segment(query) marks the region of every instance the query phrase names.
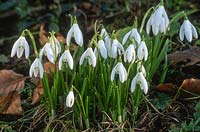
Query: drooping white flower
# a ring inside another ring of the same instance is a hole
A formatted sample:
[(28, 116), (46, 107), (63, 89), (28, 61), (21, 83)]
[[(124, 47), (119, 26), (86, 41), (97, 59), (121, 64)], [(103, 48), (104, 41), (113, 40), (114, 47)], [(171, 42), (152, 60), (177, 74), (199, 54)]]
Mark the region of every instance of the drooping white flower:
[(146, 76), (146, 71), (144, 67), (141, 62), (138, 62), (137, 65), (137, 72), (142, 72), (144, 76), (145, 78)]
[(158, 7), (150, 17), (148, 21), (146, 27), (146, 31), (148, 35), (150, 32), (151, 26), (152, 28), (153, 34), (156, 35), (160, 32), (161, 33), (166, 32), (167, 29), (169, 24), (169, 19), (166, 12), (164, 8), (165, 7), (161, 5), (161, 6)]
[(87, 59), (89, 64), (90, 66), (91, 64), (94, 68), (96, 65), (96, 57), (92, 49), (93, 48), (87, 48), (87, 49), (81, 56), (79, 64), (82, 65), (85, 59)]
[(14, 44), (11, 51), (11, 57), (13, 57), (16, 53), (18, 58), (22, 57), (24, 51), (25, 51), (25, 55), (26, 59), (28, 59), (30, 52), (30, 50), (29, 45), (24, 36), (20, 36)]
[(142, 41), (139, 46), (137, 51), (137, 55), (138, 59), (142, 61), (144, 58), (144, 61), (146, 61), (148, 57), (148, 50), (146, 45), (144, 41)]
[(63, 69), (62, 68), (62, 64), (64, 63), (68, 64), (68, 65), (71, 70), (73, 69), (73, 59), (71, 55), (69, 50), (65, 50), (65, 51), (61, 56), (59, 60), (59, 70)]
[(114, 39), (112, 43), (112, 48), (111, 46), (112, 50), (112, 56), (113, 58), (117, 58), (118, 53), (119, 55), (124, 53), (124, 49), (120, 42), (116, 39)]
[(37, 77), (39, 73), (39, 77), (42, 78), (43, 78), (43, 76), (44, 70), (39, 58), (36, 58), (32, 64), (29, 71), (29, 75), (31, 78), (34, 74), (34, 77)]
[(134, 78), (133, 79), (131, 83), (131, 92), (134, 92), (136, 87), (136, 84), (139, 84), (140, 88), (142, 89), (145, 94), (147, 94), (148, 90), (148, 84), (142, 72), (138, 72)]
[(179, 35), (181, 41), (185, 40), (184, 39), (184, 35), (188, 41), (189, 42), (193, 41), (192, 40), (192, 35), (196, 40), (198, 37), (197, 30), (196, 29), (191, 23), (189, 20), (184, 20), (184, 21), (180, 28)]
[(50, 45), (54, 55), (55, 56), (57, 57), (59, 53), (60, 55), (61, 52), (61, 48), (60, 43), (54, 35), (52, 35), (49, 40)]
[(96, 59), (98, 57), (98, 53), (97, 48), (99, 49), (101, 55), (105, 60), (107, 57), (107, 50), (105, 46), (105, 44), (103, 40), (99, 40), (97, 46), (99, 47), (95, 48), (94, 52), (96, 56)]
[(126, 33), (123, 38), (122, 42), (123, 46), (127, 41), (129, 38), (133, 38), (139, 45), (141, 41), (141, 39), (140, 35), (135, 27), (134, 29), (133, 27), (133, 29)]
[(131, 45), (130, 44), (124, 53), (124, 62), (128, 62), (127, 61), (130, 63), (134, 63), (136, 58), (135, 46), (132, 44)]
[(111, 40), (109, 35), (105, 28), (102, 28), (100, 35), (103, 40), (104, 40), (106, 49), (107, 49), (107, 53), (109, 57), (112, 57), (112, 53)]
[(118, 62), (116, 66), (112, 69), (111, 76), (111, 81), (113, 81), (115, 77), (115, 74), (119, 74), (119, 78), (122, 83), (124, 83), (127, 79), (127, 72), (125, 68), (122, 63), (123, 62)]
[(76, 43), (80, 46), (84, 45), (83, 44), (83, 36), (78, 24), (76, 23), (74, 23), (70, 29), (67, 34), (67, 36), (66, 40), (67, 46), (69, 46), (71, 41), (71, 38), (74, 37)]
[(50, 43), (46, 43), (42, 49), (41, 50), (39, 56), (41, 62), (42, 60), (43, 55), (47, 56), (48, 60), (52, 63), (54, 64), (55, 63), (54, 54), (52, 49), (50, 45)]
[(72, 107), (74, 103), (74, 94), (72, 90), (68, 93), (66, 100), (66, 106), (68, 107)]

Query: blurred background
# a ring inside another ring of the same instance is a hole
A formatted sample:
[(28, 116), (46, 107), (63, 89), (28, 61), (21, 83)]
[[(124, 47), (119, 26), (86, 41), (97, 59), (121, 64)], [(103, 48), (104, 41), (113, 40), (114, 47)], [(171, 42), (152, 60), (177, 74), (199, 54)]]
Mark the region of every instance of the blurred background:
[[(140, 23), (146, 11), (151, 7), (156, 5), (161, 1), (157, 0), (90, 0), (86, 1), (82, 0), (0, 0), (0, 69), (8, 69), (12, 68), (23, 69), (23, 66), (18, 66), (15, 64), (19, 63), (23, 64), (23, 59), (16, 60), (10, 58), (10, 54), (11, 48), (13, 44), (19, 36), (22, 30), (27, 28), (31, 30), (34, 34), (38, 45), (42, 47), (43, 42), (41, 34), (48, 36), (48, 32), (53, 30), (58, 33), (63, 43), (65, 43), (65, 38), (68, 31), (70, 27), (70, 19), (68, 14), (70, 14), (77, 16), (78, 22), (82, 31), (84, 36), (85, 45), (91, 37), (93, 33), (93, 25), (95, 20), (100, 21), (105, 27), (108, 31), (117, 30), (126, 26), (130, 26), (133, 24), (133, 20), (137, 17), (139, 23)], [(199, 13), (200, 5), (197, 0), (165, 0), (165, 8), (169, 16), (179, 11), (194, 11), (189, 17), (197, 28), (199, 24), (200, 17)], [(174, 29), (176, 34), (180, 24), (178, 22)]]

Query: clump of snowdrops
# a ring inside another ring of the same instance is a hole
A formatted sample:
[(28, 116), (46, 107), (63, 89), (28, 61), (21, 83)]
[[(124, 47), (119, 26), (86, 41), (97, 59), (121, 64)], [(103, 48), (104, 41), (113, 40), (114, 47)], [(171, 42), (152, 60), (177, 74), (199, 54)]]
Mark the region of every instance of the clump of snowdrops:
[[(55, 117), (59, 104), (64, 109), (73, 111), (73, 118), (80, 127), (81, 129), (90, 128), (90, 121), (105, 121), (111, 118), (113, 122), (121, 123), (128, 119), (134, 125), (138, 112), (139, 106), (146, 97), (144, 96), (148, 93), (150, 84), (154, 75), (159, 68), (162, 61), (164, 61), (164, 69), (160, 78), (164, 79), (166, 73), (168, 48), (170, 44), (170, 40), (166, 34), (173, 22), (178, 20), (182, 17), (184, 17), (184, 21), (180, 28), (179, 36), (181, 41), (184, 41), (184, 37), (188, 42), (191, 42), (193, 37), (197, 40), (198, 36), (196, 29), (190, 22), (184, 12), (179, 13), (170, 21), (164, 7), (162, 2), (155, 7), (150, 8), (144, 16), (141, 26), (139, 27), (136, 20), (134, 25), (130, 27), (126, 27), (126, 33), (119, 32), (107, 32), (102, 24), (95, 23), (94, 34), (88, 44), (83, 44), (84, 37), (80, 28), (79, 27), (76, 17), (70, 15), (71, 17), (71, 27), (67, 34), (66, 41), (66, 45), (61, 45), (54, 35), (55, 33), (51, 31), (48, 41), (39, 52), (32, 34), (28, 29), (24, 30), (19, 38), (14, 44), (11, 53), (11, 58), (16, 54), (18, 58), (22, 57), (24, 51), (26, 59), (28, 59), (30, 51), (28, 42), (26, 41), (26, 37), (30, 37), (31, 43), (35, 53), (35, 59), (30, 67), (29, 73), (30, 77), (39, 77), (42, 81), (45, 94), (44, 102), (50, 117)], [(43, 59), (45, 57), (54, 64), (53, 83), (51, 86), (46, 72), (44, 71), (43, 64)], [(73, 53), (69, 50), (73, 40), (78, 45), (76, 49)], [(146, 22), (146, 33), (143, 28)], [(124, 36), (120, 41), (119, 36)]]

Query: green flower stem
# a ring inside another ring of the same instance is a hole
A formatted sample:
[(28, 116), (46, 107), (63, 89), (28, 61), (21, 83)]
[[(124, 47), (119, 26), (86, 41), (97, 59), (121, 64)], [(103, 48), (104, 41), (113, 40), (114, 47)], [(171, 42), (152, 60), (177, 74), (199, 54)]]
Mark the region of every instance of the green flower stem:
[(25, 29), (24, 32), (27, 32), (31, 40), (34, 50), (36, 57), (39, 58), (39, 55), (37, 49), (35, 40), (31, 32), (29, 31), (31, 30)]

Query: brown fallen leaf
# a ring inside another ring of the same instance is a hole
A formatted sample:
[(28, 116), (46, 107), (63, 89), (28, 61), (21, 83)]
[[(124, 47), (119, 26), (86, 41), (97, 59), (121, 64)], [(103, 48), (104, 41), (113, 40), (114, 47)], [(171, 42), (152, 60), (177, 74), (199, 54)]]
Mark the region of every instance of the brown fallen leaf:
[(199, 62), (200, 62), (200, 48), (195, 46), (191, 48), (186, 50), (181, 51), (177, 51), (168, 55), (169, 64), (173, 66), (174, 67), (184, 67), (191, 66)]
[(65, 44), (66, 44), (66, 40), (64, 36), (60, 33), (56, 33), (56, 37), (60, 43)]
[(196, 79), (193, 78), (189, 79), (185, 79), (182, 83), (180, 87), (178, 87), (174, 84), (173, 83), (169, 83), (159, 84), (156, 89), (163, 92), (175, 92), (180, 88), (188, 91), (193, 93), (200, 94), (200, 79)]
[[(45, 24), (43, 24), (45, 23), (41, 24), (39, 34), (39, 41), (41, 45), (44, 45), (48, 40), (49, 33), (45, 30)], [(60, 43), (65, 44), (66, 44), (66, 40), (64, 36), (60, 33), (56, 33), (55, 36), (58, 40)]]
[[(40, 101), (40, 97), (43, 97), (44, 95), (44, 91), (41, 81), (42, 80), (36, 79), (32, 80), (31, 81), (36, 85), (36, 89), (35, 87), (32, 98), (32, 102), (31, 105), (35, 105), (36, 104)], [(48, 76), (48, 78), (51, 84), (52, 80), (52, 76), (49, 74), (52, 72), (54, 72), (54, 64), (50, 63), (51, 62), (48, 62), (44, 63), (44, 69)], [(57, 67), (58, 69), (58, 66)]]
[(190, 79), (185, 79), (181, 85), (180, 88), (184, 89), (193, 93), (200, 94), (200, 79), (196, 79), (192, 78)]
[(31, 105), (35, 105), (36, 104), (40, 101), (40, 97), (43, 97), (44, 96), (44, 92), (43, 87), (41, 82), (40, 80), (37, 84), (35, 90), (34, 88), (33, 98), (32, 96), (32, 101)]
[(14, 71), (10, 70), (0, 70), (0, 113), (5, 114), (16, 114), (21, 115), (23, 112), (21, 105), (21, 102), (20, 97), (18, 93), (19, 90), (24, 87), (24, 85), (25, 77), (23, 75), (15, 73)]
[(44, 30), (45, 24), (43, 24), (40, 26), (39, 37), (39, 41), (41, 45), (44, 45), (48, 40), (48, 36), (49, 34)]
[(177, 90), (177, 86), (172, 83), (163, 83), (165, 84), (160, 84), (155, 88), (158, 90), (164, 92), (173, 92)]
[(0, 113), (3, 114), (7, 114), (22, 115), (23, 113), (23, 111), (21, 105), (21, 100), (19, 95), (17, 91), (13, 91), (11, 92), (7, 95), (3, 96), (0, 97)]
[(24, 87), (24, 82), (26, 78), (23, 75), (15, 73), (14, 71), (10, 70), (0, 70), (0, 96), (9, 94), (11, 92), (15, 91), (19, 91), (20, 89)]

